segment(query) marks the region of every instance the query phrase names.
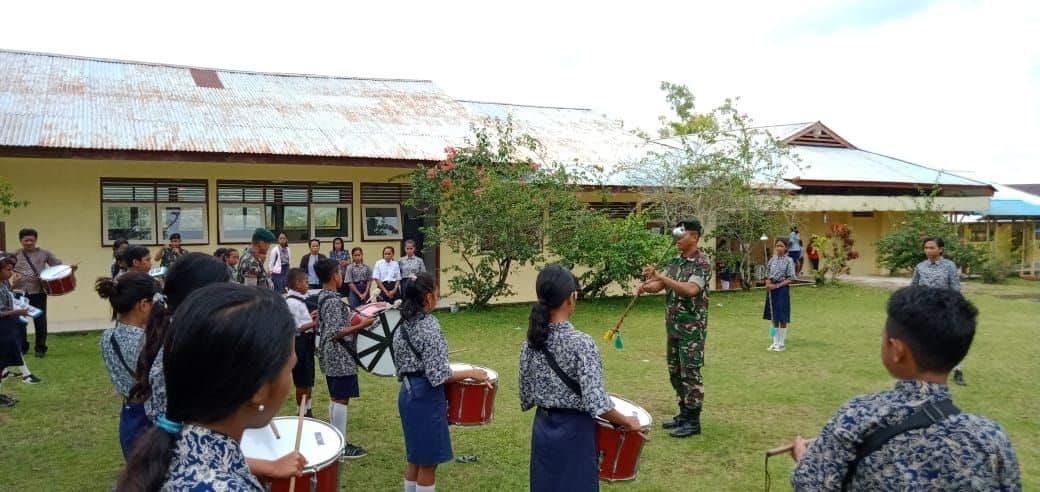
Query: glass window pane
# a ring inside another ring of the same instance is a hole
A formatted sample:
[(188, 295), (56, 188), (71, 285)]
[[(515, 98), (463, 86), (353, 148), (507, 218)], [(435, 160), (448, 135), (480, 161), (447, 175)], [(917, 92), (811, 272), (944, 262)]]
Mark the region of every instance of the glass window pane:
[(207, 241), (206, 207), (201, 205), (166, 205), (160, 207), (160, 215), (162, 226), (161, 240), (166, 242), (172, 233), (180, 233), (184, 242), (189, 243), (203, 243)]
[(351, 236), (350, 220), (351, 212), (350, 207), (345, 205), (315, 205), (312, 209), (315, 234), (317, 238), (330, 238), (341, 237), (348, 240)]
[(401, 238), (401, 222), (398, 208), (391, 206), (366, 206), (364, 209), (366, 238)]
[(132, 242), (143, 243), (149, 243), (154, 242), (154, 208), (149, 205), (127, 204), (105, 204), (104, 242), (110, 245), (114, 240), (125, 239)]
[(250, 242), (254, 229), (265, 226), (262, 205), (222, 205), (220, 210), (221, 216), (221, 242)]

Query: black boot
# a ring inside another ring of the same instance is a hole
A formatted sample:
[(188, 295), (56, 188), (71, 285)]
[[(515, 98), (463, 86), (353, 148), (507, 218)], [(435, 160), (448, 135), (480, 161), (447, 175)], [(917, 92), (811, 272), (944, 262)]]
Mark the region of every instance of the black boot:
[(672, 437), (683, 438), (695, 435), (699, 435), (701, 432), (701, 428), (699, 419), (701, 410), (697, 409), (693, 410), (684, 411), (684, 415), (680, 425), (673, 430), (669, 435)]
[(670, 420), (663, 422), (662, 428), (667, 430), (676, 428), (680, 426), (682, 422), (685, 418), (685, 412), (681, 409), (679, 410), (681, 411)]

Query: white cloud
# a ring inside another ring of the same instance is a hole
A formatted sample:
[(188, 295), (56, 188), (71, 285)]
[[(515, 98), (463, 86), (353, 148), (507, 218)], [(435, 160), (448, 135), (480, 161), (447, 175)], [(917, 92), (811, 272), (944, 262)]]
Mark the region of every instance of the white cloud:
[(432, 79), (458, 98), (566, 106), (587, 106), (643, 127), (654, 127), (656, 115), (665, 109), (657, 87), (662, 79), (689, 84), (705, 108), (728, 96), (742, 96), (742, 107), (763, 123), (822, 120), (855, 144), (865, 148), (944, 169), (975, 171), (984, 178), (1004, 182), (1040, 181), (1040, 152), (1034, 142), (1040, 129), (1040, 1), (938, 2), (903, 14), (891, 11), (865, 16), (863, 8), (899, 8), (899, 2), (850, 4), (836, 1), (646, 2), (605, 3), (532, 0), (523, 3), (479, 2), (306, 2), (181, 1), (175, 5), (120, 1), (98, 2), (39, 0), (5, 6), (6, 28), (0, 32), (0, 47), (203, 66), (287, 72)]

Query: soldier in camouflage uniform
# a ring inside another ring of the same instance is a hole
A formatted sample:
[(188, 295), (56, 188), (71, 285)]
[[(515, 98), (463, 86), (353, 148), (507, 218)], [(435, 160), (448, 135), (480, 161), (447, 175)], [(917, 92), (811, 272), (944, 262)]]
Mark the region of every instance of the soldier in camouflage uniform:
[(657, 293), (665, 289), (666, 297), (667, 362), (671, 383), (677, 394), (679, 413), (673, 420), (664, 422), (664, 429), (672, 429), (671, 437), (687, 437), (701, 433), (700, 416), (704, 396), (701, 369), (704, 364), (704, 350), (707, 332), (708, 306), (708, 289), (711, 273), (711, 263), (707, 255), (697, 248), (703, 230), (699, 220), (693, 218), (678, 223), (677, 246), (680, 254), (671, 260), (665, 273), (656, 271), (654, 267), (644, 267), (644, 275), (647, 280), (640, 288), (641, 292)]
[(245, 248), (242, 253), (234, 279), (238, 283), (249, 286), (256, 286), (264, 288), (272, 288), (270, 276), (265, 267), (264, 262), (269, 247), (276, 239), (273, 233), (263, 228), (257, 228), (252, 235), (252, 243), (249, 248)]

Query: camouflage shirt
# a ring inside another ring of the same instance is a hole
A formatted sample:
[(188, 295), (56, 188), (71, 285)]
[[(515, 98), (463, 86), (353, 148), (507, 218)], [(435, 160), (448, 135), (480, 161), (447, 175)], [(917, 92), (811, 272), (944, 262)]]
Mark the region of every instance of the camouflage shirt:
[(692, 297), (683, 297), (670, 288), (666, 290), (666, 326), (668, 337), (677, 338), (699, 329), (707, 329), (709, 299), (708, 295), (711, 273), (711, 262), (706, 254), (699, 250), (691, 257), (685, 258), (680, 255), (672, 259), (667, 267), (666, 273), (668, 277), (680, 282), (697, 284), (701, 289), (697, 295)]
[(251, 248), (246, 248), (242, 253), (234, 280), (238, 283), (249, 286), (254, 286), (270, 288), (269, 274), (266, 270), (263, 262), (254, 255)]

